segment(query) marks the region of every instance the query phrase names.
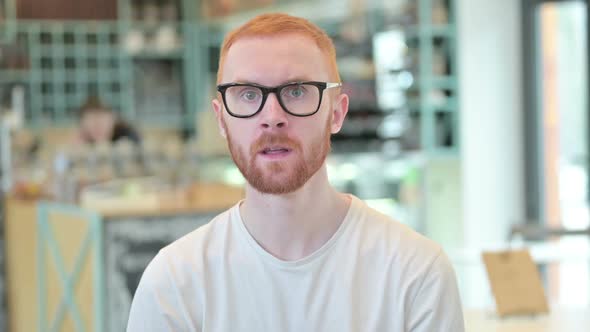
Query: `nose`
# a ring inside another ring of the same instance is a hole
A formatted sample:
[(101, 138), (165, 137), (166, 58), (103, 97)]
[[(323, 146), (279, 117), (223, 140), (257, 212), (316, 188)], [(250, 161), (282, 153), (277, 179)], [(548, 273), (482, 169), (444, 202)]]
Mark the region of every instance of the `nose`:
[(277, 96), (273, 93), (268, 95), (268, 96), (262, 111), (261, 112), (261, 125), (264, 129), (283, 128), (287, 126), (288, 122), (287, 114), (282, 108), (278, 100)]

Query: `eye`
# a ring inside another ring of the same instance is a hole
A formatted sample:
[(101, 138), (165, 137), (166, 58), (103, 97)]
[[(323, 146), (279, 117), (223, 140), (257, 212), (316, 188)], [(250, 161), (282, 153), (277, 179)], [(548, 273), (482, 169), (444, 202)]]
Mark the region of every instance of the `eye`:
[(286, 97), (295, 98), (302, 98), (306, 93), (307, 92), (304, 86), (300, 85), (295, 85), (297, 86), (292, 86), (287, 88), (285, 93)]
[(241, 96), (241, 98), (245, 99), (247, 101), (253, 101), (257, 100), (260, 96), (260, 92), (256, 90), (250, 89), (242, 91)]
[(291, 92), (291, 96), (296, 97), (301, 97), (304, 93), (302, 89), (298, 88), (299, 89), (293, 89)]

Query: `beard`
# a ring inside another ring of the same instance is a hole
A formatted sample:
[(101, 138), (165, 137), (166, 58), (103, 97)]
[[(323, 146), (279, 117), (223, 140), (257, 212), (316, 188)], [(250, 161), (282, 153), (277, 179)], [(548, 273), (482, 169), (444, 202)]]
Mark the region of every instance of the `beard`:
[[(222, 123), (227, 134), (228, 147), (232, 158), (243, 176), (254, 189), (264, 194), (278, 195), (291, 193), (301, 188), (323, 165), (331, 149), (330, 138), (330, 127), (332, 116), (330, 116), (326, 124), (323, 135), (311, 144), (307, 157), (305, 151), (300, 143), (283, 134), (264, 134), (251, 145), (246, 155), (233, 140), (224, 121)], [(265, 146), (276, 145), (290, 149), (296, 160), (292, 161), (266, 161), (263, 166), (256, 163), (260, 152)]]

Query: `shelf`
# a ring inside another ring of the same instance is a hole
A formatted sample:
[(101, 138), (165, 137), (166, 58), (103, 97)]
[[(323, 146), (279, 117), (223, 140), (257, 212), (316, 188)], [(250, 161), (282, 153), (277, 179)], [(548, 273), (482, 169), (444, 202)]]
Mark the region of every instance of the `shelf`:
[(459, 155), (459, 150), (456, 148), (448, 148), (440, 147), (435, 149), (427, 150), (401, 150), (395, 159), (400, 160), (410, 161), (414, 164), (422, 164), (430, 160), (451, 159), (456, 159)]
[(20, 82), (27, 81), (29, 78), (30, 72), (29, 70), (21, 69), (0, 69), (0, 81), (1, 83), (12, 82)]
[(434, 76), (430, 79), (430, 83), (433, 88), (436, 88), (448, 90), (454, 90), (456, 89), (458, 85), (457, 78), (452, 76)]
[(68, 34), (70, 33), (75, 35), (80, 34), (113, 33), (118, 32), (120, 21), (96, 20), (43, 20), (19, 19), (16, 27), (18, 32), (37, 35), (40, 34)]
[[(450, 90), (452, 91), (458, 89), (458, 82), (456, 77), (452, 76), (436, 76), (432, 75), (427, 81), (416, 78), (409, 89), (410, 90), (433, 89)], [(421, 85), (424, 84), (424, 87)]]
[(120, 79), (119, 74), (119, 70), (116, 68), (110, 68), (106, 69), (102, 68), (93, 68), (81, 67), (83, 68), (71, 69), (58, 68), (50, 69), (43, 69), (31, 70), (31, 75), (35, 75), (39, 79), (34, 83), (49, 83), (53, 82), (58, 83), (65, 83), (69, 82), (80, 83), (90, 83), (103, 84), (119, 82)]
[(38, 48), (39, 54), (44, 57), (61, 57), (90, 58), (115, 58), (119, 56), (120, 49), (118, 43), (105, 43), (107, 44), (91, 45), (72, 45), (54, 44), (56, 45), (47, 44), (39, 45)]
[(435, 37), (451, 38), (455, 37), (455, 28), (454, 24), (447, 24), (443, 25), (438, 24), (434, 25), (414, 25), (400, 28), (405, 34), (408, 39), (424, 37), (424, 36)]
[(458, 111), (458, 106), (454, 98), (447, 98), (447, 101), (443, 103), (429, 103), (421, 104), (420, 101), (413, 99), (409, 99), (406, 105), (410, 110), (411, 112), (415, 113), (419, 113), (423, 112), (422, 107), (425, 107), (435, 113), (452, 113)]
[(151, 51), (141, 51), (137, 53), (133, 53), (127, 52), (124, 54), (135, 59), (146, 59), (169, 60), (173, 60), (182, 59), (184, 56), (184, 52), (182, 48), (172, 51), (165, 52)]
[(435, 159), (439, 160), (442, 159), (455, 159), (460, 155), (460, 151), (458, 147), (454, 146), (455, 147), (438, 147), (429, 149), (424, 152), (426, 152), (425, 156), (430, 160)]
[[(23, 81), (29, 84), (32, 90), (39, 93), (32, 95), (30, 104), (36, 108), (33, 115), (42, 117), (41, 110), (58, 108), (73, 96), (77, 98), (92, 89), (117, 99), (125, 114), (135, 114), (138, 102), (132, 93), (126, 94), (137, 84), (134, 70), (138, 65), (167, 64), (179, 65), (186, 73), (180, 75), (183, 92), (182, 109), (190, 115), (176, 114), (170, 116), (171, 121), (161, 121), (164, 117), (155, 116), (154, 123), (162, 125), (176, 122), (175, 117), (191, 117), (207, 94), (185, 92), (198, 90), (197, 86), (207, 84), (200, 74), (211, 61), (216, 67), (215, 54), (231, 22), (240, 23), (231, 17), (212, 21), (189, 19), (183, 15), (193, 4), (187, 0), (180, 0), (176, 2), (183, 9), (177, 14), (184, 19), (155, 23), (133, 20), (133, 15), (120, 11), (120, 19), (116, 21), (80, 21), (18, 20), (18, 38), (24, 39), (23, 47), (28, 47), (29, 61), (33, 69), (29, 71), (0, 71), (0, 82)], [(418, 99), (411, 100), (406, 106), (413, 112), (458, 112), (458, 106), (455, 99), (437, 101), (447, 94), (456, 99), (458, 87), (455, 64), (455, 48), (456, 24), (452, 21), (447, 24), (435, 24), (423, 21), (409, 26), (389, 27), (405, 32), (406, 44), (415, 43), (419, 53), (411, 61), (429, 63), (427, 67), (417, 67), (427, 73), (435, 73), (431, 69), (435, 53), (428, 44), (442, 41), (444, 49), (441, 53), (451, 61), (447, 66), (452, 75), (417, 77), (409, 92), (417, 92)], [(359, 61), (357, 72), (342, 73), (343, 80), (350, 89), (352, 113), (364, 114), (378, 109), (377, 98), (371, 94), (375, 80), (369, 76)], [(179, 47), (171, 51), (160, 52), (155, 49), (157, 37), (162, 27), (175, 37), (173, 42), (161, 43)], [(342, 24), (349, 22), (345, 17), (336, 19), (327, 17), (319, 24), (334, 36), (342, 33)], [(354, 44), (351, 51), (362, 51), (363, 60), (371, 60), (364, 54), (371, 51), (371, 36), (367, 33), (361, 42)], [(376, 14), (367, 31), (374, 32), (387, 29)], [(314, 2), (308, 1), (314, 12), (322, 14)], [(430, 94), (434, 90), (444, 90), (436, 96), (436, 103)], [(131, 5), (132, 0), (116, 0), (121, 4)], [(427, 6), (430, 1), (417, 1), (417, 6)], [(59, 122), (60, 112), (53, 121)], [(300, 6), (289, 1), (289, 6)], [(118, 83), (117, 92), (113, 88)]]
[(181, 21), (160, 21), (153, 23), (143, 21), (139, 21), (135, 20), (133, 21), (121, 21), (123, 22), (127, 22), (127, 26), (131, 28), (131, 29), (152, 30), (156, 30), (164, 26), (174, 27), (178, 28), (182, 26), (183, 22)]
[(141, 126), (145, 126), (150, 127), (150, 126), (167, 129), (178, 129), (182, 127), (182, 124), (188, 121), (186, 120), (195, 121), (190, 118), (190, 115), (182, 114), (175, 114), (171, 115), (165, 114), (159, 113), (161, 114), (147, 114), (143, 115), (141, 119), (136, 119), (135, 122)]
[(74, 119), (58, 119), (58, 120), (47, 117), (36, 116), (36, 119), (28, 119), (26, 122), (26, 128), (30, 129), (37, 130), (45, 129), (49, 127), (58, 128), (71, 128), (77, 125), (77, 121)]

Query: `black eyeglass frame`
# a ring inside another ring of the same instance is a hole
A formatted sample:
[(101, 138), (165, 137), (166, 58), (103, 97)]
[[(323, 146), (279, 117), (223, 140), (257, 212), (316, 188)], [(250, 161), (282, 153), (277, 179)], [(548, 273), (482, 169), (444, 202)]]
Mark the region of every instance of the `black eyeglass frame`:
[[(298, 117), (305, 117), (313, 115), (319, 111), (323, 98), (323, 94), (324, 90), (332, 88), (341, 87), (342, 83), (311, 81), (304, 81), (302, 82), (292, 82), (273, 87), (270, 87), (253, 83), (228, 83), (217, 85), (217, 91), (221, 93), (223, 102), (227, 113), (236, 118), (249, 118), (254, 116), (262, 110), (270, 93), (275, 93), (278, 101), (284, 111), (289, 114)], [(283, 103), (280, 93), (284, 88), (298, 85), (312, 85), (319, 89), (319, 101), (317, 107), (313, 112), (302, 114), (296, 114), (289, 111)], [(235, 87), (237, 86), (254, 87), (260, 89), (263, 94), (261, 103), (259, 109), (250, 115), (240, 115), (231, 112), (227, 104), (226, 97), (226, 90), (231, 87)]]

